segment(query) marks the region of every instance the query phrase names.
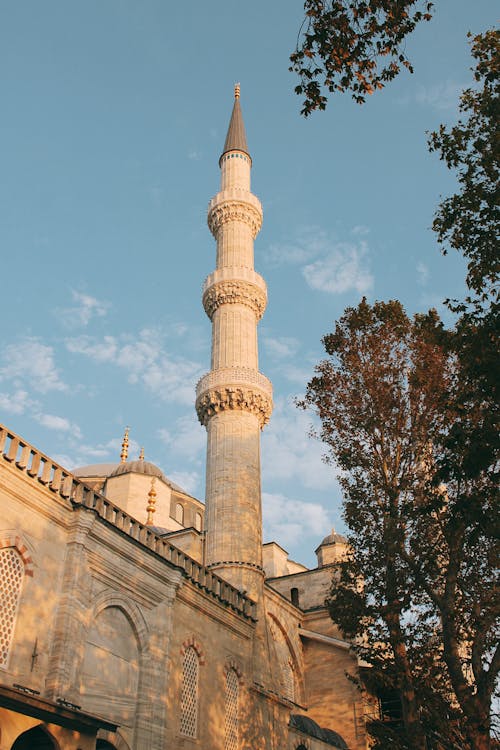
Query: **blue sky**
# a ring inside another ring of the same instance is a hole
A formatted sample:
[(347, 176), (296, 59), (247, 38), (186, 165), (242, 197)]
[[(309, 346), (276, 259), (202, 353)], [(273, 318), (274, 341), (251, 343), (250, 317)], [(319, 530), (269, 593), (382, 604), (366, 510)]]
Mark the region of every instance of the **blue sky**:
[(467, 30), (477, 33), (495, 23), (494, 3), (484, 0), (436, 0), (436, 16), (406, 43), (416, 74), (404, 73), (360, 108), (346, 95), (332, 98), (326, 111), (303, 120), (288, 63), (303, 15), (299, 0), (171, 3), (165, 0), (28, 1), (3, 4), (0, 28), (0, 172), (0, 227), (3, 315), (0, 358), (0, 421), (66, 467), (117, 460), (124, 426), (131, 425), (132, 456), (143, 444), (146, 456), (191, 493), (203, 500), (205, 432), (197, 423), (193, 405), (195, 381), (209, 369), (210, 324), (201, 307), (201, 283), (215, 265), (215, 245), (206, 225), (206, 205), (219, 187), (218, 162), (232, 106), (233, 83), (241, 81), (241, 100), (253, 164), (253, 189), (264, 205), (264, 224), (255, 246), (256, 269), (268, 282), (269, 305), (259, 328), (260, 370), (273, 380), (276, 410), (262, 440), (265, 541), (276, 540), (297, 560), (313, 566), (313, 550), (333, 524), (342, 531), (340, 496), (334, 469), (321, 462), (322, 446), (307, 436), (311, 417), (295, 409), (292, 398), (301, 392), (322, 354), (321, 339), (348, 305), (355, 305), (364, 293), (370, 300), (400, 298), (410, 313), (436, 306), (443, 314), (442, 299), (463, 293), (464, 264), (456, 254), (442, 258), (430, 227), (437, 200), (455, 190), (455, 180), (435, 155), (427, 153), (425, 132), (456, 119), (459, 92), (471, 82)]

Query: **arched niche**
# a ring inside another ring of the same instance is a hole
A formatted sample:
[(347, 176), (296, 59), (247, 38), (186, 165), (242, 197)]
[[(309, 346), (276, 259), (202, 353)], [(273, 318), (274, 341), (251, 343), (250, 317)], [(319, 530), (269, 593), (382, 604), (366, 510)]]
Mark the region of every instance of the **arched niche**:
[(59, 750), (59, 746), (53, 738), (41, 726), (37, 726), (22, 733), (15, 741), (10, 750)]
[(112, 605), (99, 610), (88, 632), (80, 675), (80, 697), (82, 708), (92, 713), (103, 715), (120, 724), (132, 725), (135, 712), (139, 680), (139, 664), (140, 652), (138, 639), (131, 621), (123, 609), (118, 606)]

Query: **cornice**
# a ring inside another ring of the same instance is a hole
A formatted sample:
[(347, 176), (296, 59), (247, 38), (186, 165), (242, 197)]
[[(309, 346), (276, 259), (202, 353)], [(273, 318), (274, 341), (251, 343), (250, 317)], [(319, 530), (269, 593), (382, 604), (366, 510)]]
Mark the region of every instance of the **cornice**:
[(267, 295), (266, 291), (252, 283), (244, 280), (233, 279), (218, 281), (206, 289), (203, 295), (203, 306), (208, 317), (212, 319), (216, 310), (223, 305), (228, 304), (242, 304), (251, 309), (256, 316), (257, 320), (260, 320), (265, 310), (267, 303)]
[(257, 206), (248, 200), (236, 199), (222, 199), (210, 204), (207, 220), (209, 229), (216, 239), (220, 229), (225, 223), (236, 221), (244, 222), (249, 226), (254, 239), (260, 230), (262, 223), (262, 210), (259, 202)]
[[(204, 388), (207, 376), (199, 382), (197, 390), (196, 409), (199, 421), (206, 427), (212, 417), (219, 413), (227, 411), (241, 411), (253, 414), (257, 416), (261, 430), (269, 420), (272, 412), (272, 390), (261, 388), (257, 379), (251, 384), (222, 384)], [(209, 376), (215, 374), (209, 372)]]

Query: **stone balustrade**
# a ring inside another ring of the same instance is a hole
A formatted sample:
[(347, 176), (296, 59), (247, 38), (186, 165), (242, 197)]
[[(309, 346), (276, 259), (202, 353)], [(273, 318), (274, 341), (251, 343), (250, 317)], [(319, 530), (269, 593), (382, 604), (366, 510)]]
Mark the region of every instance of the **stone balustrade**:
[(83, 506), (95, 512), (98, 516), (172, 565), (182, 570), (183, 574), (199, 588), (247, 619), (256, 620), (256, 606), (254, 602), (237, 589), (174, 546), (166, 539), (122, 510), (104, 496), (86, 485), (58, 464), (0, 424), (0, 458), (9, 463), (34, 481), (46, 486), (49, 490), (76, 506)]

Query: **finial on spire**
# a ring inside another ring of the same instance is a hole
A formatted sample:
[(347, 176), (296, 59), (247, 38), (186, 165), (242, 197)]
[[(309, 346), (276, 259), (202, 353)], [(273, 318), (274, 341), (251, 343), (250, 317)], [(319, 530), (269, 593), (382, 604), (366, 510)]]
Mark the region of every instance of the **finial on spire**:
[(240, 101), (240, 84), (236, 83), (234, 87), (234, 104), (223, 150), (219, 163), (220, 167), (222, 158), (225, 154), (231, 151), (240, 151), (250, 156), (247, 144), (245, 131), (241, 109)]
[(156, 499), (157, 493), (154, 487), (156, 479), (155, 477), (152, 477), (150, 490), (148, 494), (147, 515), (146, 525), (153, 526), (153, 515), (156, 510)]
[(126, 462), (128, 457), (129, 437), (129, 427), (127, 426), (125, 430), (120, 457), (122, 463)]
[(144, 447), (141, 447), (140, 453), (139, 456), (139, 460), (143, 461), (144, 459)]

